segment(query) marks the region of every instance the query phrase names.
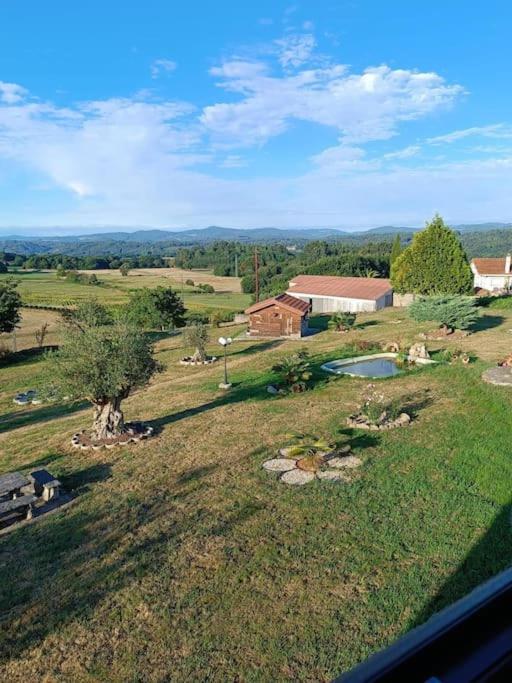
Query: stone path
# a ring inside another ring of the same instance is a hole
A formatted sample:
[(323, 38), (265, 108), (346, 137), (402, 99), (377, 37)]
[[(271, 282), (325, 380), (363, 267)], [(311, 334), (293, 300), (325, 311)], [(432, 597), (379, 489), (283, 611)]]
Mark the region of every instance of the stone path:
[[(302, 486), (316, 479), (334, 482), (351, 482), (351, 477), (347, 470), (352, 470), (362, 465), (362, 461), (359, 457), (348, 454), (351, 447), (346, 447), (336, 452), (347, 452), (347, 455), (337, 455), (333, 457), (325, 459), (318, 469), (311, 471), (299, 468), (297, 460), (290, 457), (283, 457), (270, 459), (264, 462), (262, 467), (269, 472), (275, 472), (280, 474), (280, 480), (284, 483), (296, 486)], [(282, 449), (278, 452), (281, 454), (284, 449)]]

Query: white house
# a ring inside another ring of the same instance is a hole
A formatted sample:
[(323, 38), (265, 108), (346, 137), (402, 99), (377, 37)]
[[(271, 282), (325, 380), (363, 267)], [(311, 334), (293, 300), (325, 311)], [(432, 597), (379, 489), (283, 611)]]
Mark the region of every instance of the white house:
[(375, 311), (385, 307), (393, 305), (393, 291), (389, 280), (375, 278), (299, 275), (289, 282), (287, 294), (306, 301), (310, 304), (312, 312), (318, 312), (329, 313), (338, 311), (355, 312)]
[(490, 292), (510, 289), (512, 285), (512, 259), (511, 254), (507, 254), (505, 258), (476, 258), (472, 260), (470, 265), (474, 276), (474, 287), (477, 289), (482, 289)]

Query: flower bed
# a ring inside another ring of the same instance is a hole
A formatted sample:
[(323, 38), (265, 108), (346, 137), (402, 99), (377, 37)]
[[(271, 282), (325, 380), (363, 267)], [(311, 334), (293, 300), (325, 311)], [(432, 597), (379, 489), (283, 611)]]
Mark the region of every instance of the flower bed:
[(127, 445), (131, 443), (137, 443), (153, 435), (155, 428), (138, 422), (133, 423), (126, 423), (124, 431), (118, 437), (111, 439), (107, 439), (100, 441), (94, 440), (86, 430), (74, 434), (71, 440), (72, 447), (83, 450), (99, 450), (103, 448), (112, 449), (118, 446)]

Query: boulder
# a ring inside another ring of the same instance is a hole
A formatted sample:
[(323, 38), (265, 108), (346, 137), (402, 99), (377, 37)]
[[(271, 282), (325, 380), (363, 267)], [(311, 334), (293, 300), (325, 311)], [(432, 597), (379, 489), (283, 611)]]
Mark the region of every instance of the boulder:
[(419, 343), (414, 343), (410, 348), (408, 354), (411, 359), (430, 359), (430, 355), (427, 350), (425, 344)]

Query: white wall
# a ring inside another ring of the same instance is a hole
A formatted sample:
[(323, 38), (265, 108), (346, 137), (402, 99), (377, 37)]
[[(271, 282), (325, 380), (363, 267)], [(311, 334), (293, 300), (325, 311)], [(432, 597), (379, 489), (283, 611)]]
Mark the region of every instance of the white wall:
[(474, 287), (485, 289), (491, 291), (495, 289), (504, 289), (508, 287), (512, 284), (512, 275), (496, 275), (490, 276), (475, 274), (474, 279)]
[[(293, 296), (312, 303), (312, 313), (330, 313), (338, 311), (351, 312), (371, 312), (386, 307), (386, 295), (384, 295), (376, 301), (351, 298), (331, 297), (312, 295), (288, 291)], [(392, 301), (387, 305), (391, 305)]]

